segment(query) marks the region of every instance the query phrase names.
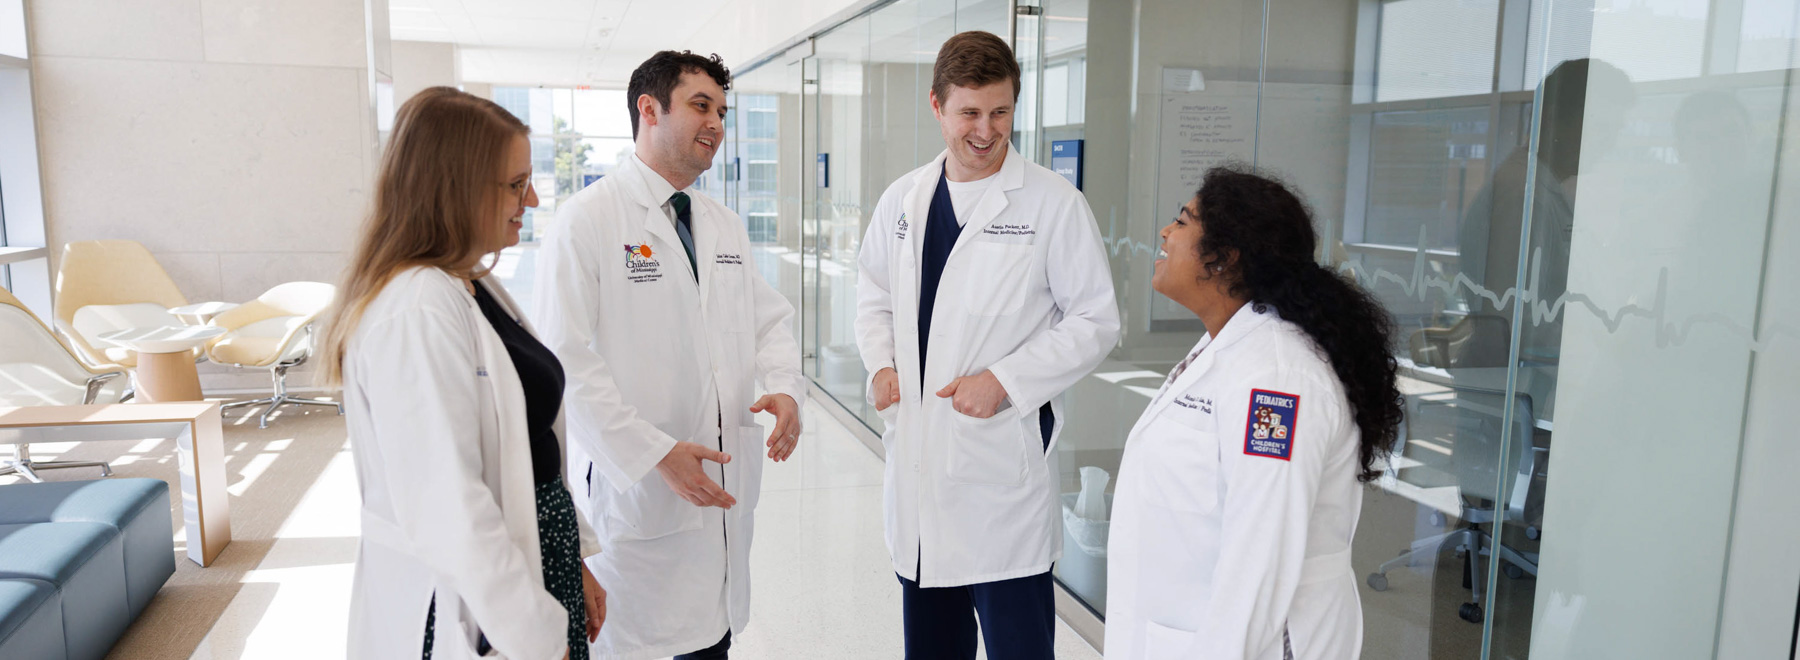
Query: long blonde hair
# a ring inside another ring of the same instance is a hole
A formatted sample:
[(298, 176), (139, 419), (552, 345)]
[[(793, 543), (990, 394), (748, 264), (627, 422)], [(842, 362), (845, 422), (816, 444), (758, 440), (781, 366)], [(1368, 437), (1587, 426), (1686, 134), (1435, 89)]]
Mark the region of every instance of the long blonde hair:
[(493, 230), (485, 219), (491, 214), (503, 177), (507, 151), (516, 137), (529, 135), (528, 127), (499, 104), (452, 88), (439, 86), (423, 90), (401, 105), (377, 177), (372, 211), (362, 227), (353, 259), (340, 287), (338, 299), (328, 314), (321, 350), (323, 358), (319, 381), (329, 388), (342, 384), (345, 349), (367, 306), (396, 274), (414, 266), (432, 266), (466, 279), (481, 275), (469, 271), (469, 259)]

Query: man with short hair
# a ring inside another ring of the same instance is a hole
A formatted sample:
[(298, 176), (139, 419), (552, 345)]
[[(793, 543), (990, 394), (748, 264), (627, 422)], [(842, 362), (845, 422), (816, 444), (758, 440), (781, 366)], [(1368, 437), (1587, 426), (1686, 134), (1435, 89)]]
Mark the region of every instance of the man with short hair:
[[(665, 50), (649, 58), (631, 76), (627, 97), (637, 152), (619, 169), (565, 201), (541, 250), (536, 316), (544, 343), (554, 350), (567, 374), (566, 406), (571, 483), (585, 484), (588, 496), (582, 505), (605, 550), (588, 561), (614, 604), (593, 648), (595, 658), (709, 660), (726, 658), (733, 632), (743, 630), (749, 611), (749, 552), (764, 449), (772, 460), (786, 461), (798, 440), (805, 381), (792, 328), (793, 308), (753, 268), (746, 225), (735, 213), (692, 188), (720, 148), (730, 74), (718, 58)], [(774, 433), (764, 440), (753, 414), (764, 410), (776, 415)], [(759, 379), (765, 396), (754, 397)]]
[(947, 148), (935, 161), (904, 176), (885, 191), (874, 212), (859, 254), (857, 338), (870, 379), (869, 398), (886, 423), (885, 507), (889, 548), (903, 591), (906, 657), (924, 659), (974, 659), (978, 630), (994, 660), (1053, 658), (1055, 619), (1050, 569), (1060, 555), (1062, 538), (1052, 448), (1062, 425), (1061, 393), (1097, 366), (1118, 339), (1119, 323), (1111, 277), (1095, 220), (1081, 193), (1059, 175), (1020, 156), (1008, 144), (1020, 82), (1019, 69), (1006, 42), (987, 32), (964, 32), (944, 43), (935, 64), (929, 100)]

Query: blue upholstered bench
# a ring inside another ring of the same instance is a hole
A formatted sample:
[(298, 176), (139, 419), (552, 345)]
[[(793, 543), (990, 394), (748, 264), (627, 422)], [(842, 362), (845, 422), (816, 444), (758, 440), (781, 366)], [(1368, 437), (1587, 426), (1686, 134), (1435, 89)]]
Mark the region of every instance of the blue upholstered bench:
[(103, 657), (131, 623), (175, 570), (169, 491), (166, 482), (154, 479), (109, 479), (0, 486), (0, 658), (97, 660)]

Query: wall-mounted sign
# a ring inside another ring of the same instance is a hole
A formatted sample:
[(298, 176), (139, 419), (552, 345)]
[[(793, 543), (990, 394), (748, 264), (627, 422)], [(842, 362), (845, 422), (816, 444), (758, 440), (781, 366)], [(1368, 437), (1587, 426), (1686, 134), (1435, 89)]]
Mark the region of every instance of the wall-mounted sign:
[(1051, 170), (1062, 176), (1079, 190), (1083, 186), (1082, 171), (1082, 156), (1084, 139), (1053, 141), (1051, 151)]

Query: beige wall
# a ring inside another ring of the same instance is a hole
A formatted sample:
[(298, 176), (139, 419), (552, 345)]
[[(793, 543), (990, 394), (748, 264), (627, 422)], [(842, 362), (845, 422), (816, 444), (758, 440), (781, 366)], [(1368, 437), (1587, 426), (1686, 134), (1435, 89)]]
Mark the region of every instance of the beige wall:
[(337, 281), (365, 207), (377, 149), (365, 7), (362, 0), (216, 0), (113, 2), (94, 0), (40, 0), (29, 4), (35, 51), (32, 63), (48, 237), (54, 255), (69, 241), (130, 238), (148, 246), (191, 301), (244, 301), (281, 282), (299, 280)]
[[(419, 91), (432, 86), (458, 86), (460, 82), (456, 45), (448, 43), (397, 41), (391, 43), (394, 92), (394, 99), (396, 108)], [(491, 91), (483, 96), (491, 96)]]

